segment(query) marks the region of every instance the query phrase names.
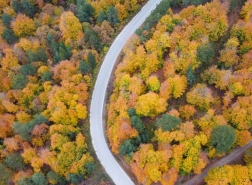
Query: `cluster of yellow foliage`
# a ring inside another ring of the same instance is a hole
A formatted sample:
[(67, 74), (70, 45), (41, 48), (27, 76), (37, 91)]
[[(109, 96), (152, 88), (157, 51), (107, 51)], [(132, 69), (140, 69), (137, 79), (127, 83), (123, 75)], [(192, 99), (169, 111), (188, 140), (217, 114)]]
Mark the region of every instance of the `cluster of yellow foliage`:
[(66, 42), (70, 42), (69, 41), (68, 39), (75, 40), (79, 39), (83, 37), (83, 33), (82, 26), (79, 20), (72, 12), (68, 11), (61, 14), (60, 21), (60, 29), (62, 33), (63, 38)]
[(236, 165), (230, 166), (232, 165), (225, 165), (221, 167), (216, 167), (210, 170), (205, 178), (205, 182), (209, 185), (221, 185), (225, 184), (244, 185), (250, 185), (251, 183), (249, 176), (249, 171), (247, 167), (246, 166)]
[(20, 37), (28, 36), (33, 35), (36, 30), (34, 22), (32, 19), (23, 14), (18, 14), (16, 18), (16, 20), (11, 23), (12, 28), (15, 34), (16, 35)]

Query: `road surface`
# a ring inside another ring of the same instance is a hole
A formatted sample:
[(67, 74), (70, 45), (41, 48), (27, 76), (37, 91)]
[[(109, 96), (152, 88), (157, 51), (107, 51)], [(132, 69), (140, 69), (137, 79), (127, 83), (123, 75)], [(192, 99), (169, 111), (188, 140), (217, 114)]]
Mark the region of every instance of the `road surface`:
[(107, 145), (104, 133), (103, 126), (103, 110), (106, 92), (107, 87), (112, 70), (118, 56), (123, 47), (128, 39), (150, 14), (153, 9), (155, 9), (156, 5), (162, 1), (160, 0), (149, 0), (148, 2), (141, 10), (129, 23), (122, 31), (115, 40), (110, 48), (100, 69), (94, 89), (91, 102), (90, 115), (90, 124), (91, 122), (90, 130), (92, 139), (92, 143), (98, 157), (100, 161), (108, 175), (109, 175), (116, 185), (130, 185), (134, 184), (132, 181), (116, 161)]

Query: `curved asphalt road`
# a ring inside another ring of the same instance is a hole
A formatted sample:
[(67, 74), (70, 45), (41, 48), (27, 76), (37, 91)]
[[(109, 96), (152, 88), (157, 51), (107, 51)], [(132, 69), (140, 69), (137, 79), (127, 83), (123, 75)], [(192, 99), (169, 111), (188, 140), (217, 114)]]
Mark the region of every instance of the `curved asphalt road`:
[(104, 133), (103, 126), (103, 110), (106, 91), (109, 79), (112, 72), (113, 67), (118, 56), (123, 47), (128, 39), (150, 14), (153, 9), (155, 9), (156, 5), (162, 1), (160, 0), (149, 0), (148, 2), (134, 18), (130, 22), (117, 37), (114, 42), (110, 48), (100, 69), (94, 89), (91, 102), (90, 115), (90, 121), (91, 125), (90, 127), (92, 142), (98, 158), (108, 174), (116, 185), (132, 185), (134, 184), (128, 176), (116, 161), (107, 145)]

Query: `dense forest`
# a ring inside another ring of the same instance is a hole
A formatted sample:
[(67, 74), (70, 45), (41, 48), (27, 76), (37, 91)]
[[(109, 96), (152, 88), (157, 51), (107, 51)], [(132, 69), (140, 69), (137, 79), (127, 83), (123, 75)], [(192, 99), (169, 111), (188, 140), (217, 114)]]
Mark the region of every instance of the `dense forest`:
[[(160, 183), (164, 185), (173, 185), (179, 177), (190, 174), (200, 174), (205, 167), (214, 159), (232, 152), (234, 148), (244, 146), (251, 140), (252, 114), (252, 18), (252, 1), (221, 1), (215, 0), (210, 2), (196, 1), (175, 1), (163, 0), (160, 5), (130, 39), (123, 49), (122, 58), (115, 71), (114, 88), (109, 100), (107, 119), (107, 135), (112, 151), (116, 154), (123, 156), (125, 161), (128, 165), (140, 184)], [(242, 165), (227, 165), (210, 170), (204, 183), (214, 185), (219, 184), (250, 185), (252, 178), (252, 170), (251, 149), (245, 156), (246, 163)], [(173, 13), (171, 6), (182, 7), (180, 13)], [(237, 21), (232, 16), (239, 10)]]
[[(110, 44), (117, 33), (133, 14), (137, 12), (146, 0), (99, 0), (95, 1), (87, 0), (0, 0), (0, 113), (0, 184), (35, 185), (58, 184), (78, 184), (88, 178), (97, 167), (95, 159), (88, 144), (90, 140), (88, 130), (82, 129), (88, 126), (88, 109), (90, 97), (99, 65), (107, 51)], [(101, 182), (91, 182), (91, 184), (109, 184), (98, 178)]]

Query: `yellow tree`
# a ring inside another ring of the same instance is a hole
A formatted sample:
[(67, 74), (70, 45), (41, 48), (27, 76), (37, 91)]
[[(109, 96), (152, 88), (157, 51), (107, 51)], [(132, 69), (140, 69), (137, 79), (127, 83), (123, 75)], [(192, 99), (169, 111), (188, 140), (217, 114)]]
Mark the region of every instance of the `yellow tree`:
[(152, 182), (156, 182), (161, 181), (162, 177), (162, 174), (168, 172), (168, 163), (172, 155), (172, 151), (168, 149), (155, 151), (152, 144), (141, 144), (139, 150), (135, 153), (133, 155), (132, 160), (130, 163), (131, 168), (133, 172), (137, 177), (139, 183), (146, 184), (151, 184)]
[(176, 75), (173, 77), (168, 78), (168, 81), (170, 84), (172, 91), (171, 91), (174, 98), (178, 98), (185, 92), (187, 85), (187, 80), (185, 76), (184, 75), (180, 76), (181, 75)]
[(237, 38), (235, 36), (234, 38), (230, 38), (225, 45), (225, 49), (220, 51), (220, 55), (219, 59), (221, 63), (222, 61), (226, 67), (231, 67), (233, 65), (238, 63), (239, 61), (239, 57), (237, 53), (238, 49), (236, 48), (239, 46), (239, 42)]
[(10, 2), (10, 0), (2, 0), (0, 3), (0, 13), (3, 9), (3, 8), (7, 7)]
[(19, 37), (30, 36), (28, 35), (33, 35), (36, 30), (34, 22), (32, 19), (23, 14), (18, 14), (15, 20), (11, 24), (11, 26), (16, 36), (17, 35)]
[(83, 32), (81, 24), (79, 20), (72, 12), (68, 11), (63, 13), (62, 12), (60, 19), (60, 29), (62, 33), (63, 39), (66, 40), (70, 39), (74, 40), (78, 40), (78, 39), (83, 37)]
[(196, 84), (196, 86), (192, 88), (190, 92), (188, 92), (186, 96), (187, 100), (187, 102), (193, 105), (197, 106), (201, 109), (205, 110), (209, 109), (211, 105), (214, 101), (214, 98), (213, 98), (211, 89), (209, 88), (204, 84)]
[(5, 56), (2, 60), (1, 62), (2, 70), (6, 72), (9, 72), (7, 71), (12, 70), (16, 68), (14, 67), (19, 67), (20, 65), (18, 64), (18, 60), (13, 54), (11, 49), (5, 49), (4, 52), (5, 52)]
[(188, 105), (184, 105), (186, 106), (181, 106), (179, 110), (180, 114), (181, 117), (187, 120), (191, 119), (189, 118), (191, 117), (195, 114), (196, 110), (194, 107), (195, 106)]
[(150, 91), (157, 92), (159, 91), (160, 87), (160, 83), (157, 77), (155, 76), (150, 76), (147, 80), (146, 82), (148, 87)]
[(232, 179), (234, 175), (234, 172), (232, 167), (228, 165), (224, 165), (226, 166), (218, 167), (217, 167), (210, 169), (206, 177), (205, 178), (205, 182), (209, 185), (222, 185), (231, 183)]
[(159, 97), (159, 95), (153, 92), (149, 92), (149, 93), (143, 95), (139, 97), (138, 101), (135, 106), (137, 114), (143, 116), (149, 116), (153, 117), (165, 111), (166, 109), (167, 103), (165, 100), (165, 99)]

